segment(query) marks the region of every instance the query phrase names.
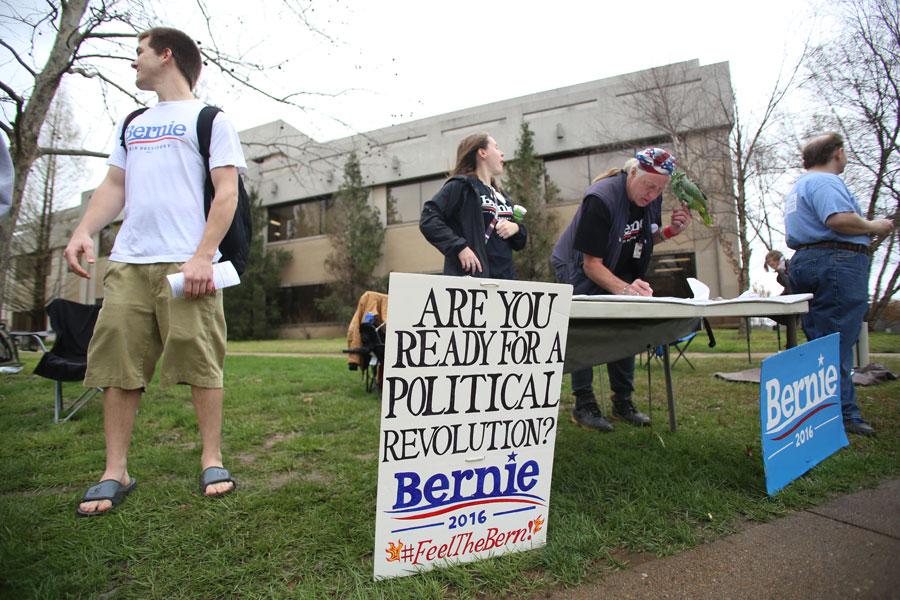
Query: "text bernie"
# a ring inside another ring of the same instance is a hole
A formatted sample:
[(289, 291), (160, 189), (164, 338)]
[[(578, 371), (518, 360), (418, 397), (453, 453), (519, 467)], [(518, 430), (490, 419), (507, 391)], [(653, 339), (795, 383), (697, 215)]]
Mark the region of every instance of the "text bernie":
[(783, 383), (776, 378), (765, 381), (766, 399), (766, 433), (771, 434), (781, 431), (813, 410), (829, 398), (836, 396), (838, 389), (838, 370), (834, 365), (830, 364), (804, 376)]

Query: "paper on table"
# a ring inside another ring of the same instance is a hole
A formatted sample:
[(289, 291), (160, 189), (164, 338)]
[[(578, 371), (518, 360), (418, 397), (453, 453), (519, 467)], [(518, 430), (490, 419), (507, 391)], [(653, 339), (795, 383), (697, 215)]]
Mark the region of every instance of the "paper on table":
[[(233, 265), (230, 261), (213, 264), (213, 276), (215, 288), (220, 289), (240, 284), (240, 279)], [(180, 272), (166, 276), (172, 290), (173, 298), (184, 297), (184, 274)]]
[(708, 286), (697, 279), (688, 276), (687, 281), (691, 290), (693, 298), (697, 300), (708, 300), (710, 290)]
[(774, 297), (740, 297), (732, 299), (710, 300), (701, 300), (694, 298), (660, 297), (652, 296), (598, 295), (572, 295), (572, 301), (643, 303), (663, 303), (702, 306), (755, 303), (766, 304), (791, 304), (797, 302), (808, 301), (812, 298), (812, 294), (794, 294), (792, 295), (782, 295)]
[(614, 295), (572, 295), (572, 301), (614, 302), (658, 302), (674, 304), (681, 304), (699, 306), (708, 306), (724, 304), (740, 304), (754, 302), (764, 303), (791, 304), (795, 302), (807, 301), (812, 298), (812, 294), (803, 294), (783, 295), (772, 297), (761, 297), (749, 290), (734, 299), (723, 299), (709, 300), (710, 290), (708, 286), (697, 279), (688, 277), (687, 280), (694, 298), (685, 298), (646, 296)]

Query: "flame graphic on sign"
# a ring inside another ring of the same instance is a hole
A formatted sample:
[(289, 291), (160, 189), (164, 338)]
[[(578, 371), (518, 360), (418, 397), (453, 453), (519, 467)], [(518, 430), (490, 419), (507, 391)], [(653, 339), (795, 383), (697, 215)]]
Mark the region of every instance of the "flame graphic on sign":
[(530, 524), (532, 525), (531, 529), (532, 534), (534, 534), (541, 530), (544, 523), (542, 516), (537, 516)]
[(398, 540), (396, 544), (390, 541), (386, 550), (387, 555), (387, 562), (392, 562), (400, 560), (400, 554), (404, 546), (403, 542)]

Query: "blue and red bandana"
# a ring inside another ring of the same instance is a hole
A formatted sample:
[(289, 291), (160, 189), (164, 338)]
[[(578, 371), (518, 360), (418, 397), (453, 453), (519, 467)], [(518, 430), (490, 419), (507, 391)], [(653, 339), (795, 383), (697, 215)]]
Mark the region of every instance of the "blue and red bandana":
[(635, 158), (637, 159), (639, 167), (643, 170), (652, 173), (670, 176), (674, 174), (676, 165), (674, 157), (665, 149), (654, 147), (648, 147), (636, 153)]

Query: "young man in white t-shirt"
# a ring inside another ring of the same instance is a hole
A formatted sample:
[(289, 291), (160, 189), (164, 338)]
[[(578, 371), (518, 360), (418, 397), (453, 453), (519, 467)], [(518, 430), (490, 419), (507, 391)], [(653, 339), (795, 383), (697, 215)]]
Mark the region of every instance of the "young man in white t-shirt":
[[(84, 385), (104, 388), (106, 466), (99, 483), (89, 489), (75, 512), (81, 516), (102, 515), (122, 502), (137, 482), (127, 471), (127, 456), (136, 411), (160, 357), (160, 384), (164, 387), (174, 384), (190, 384), (202, 442), (200, 492), (206, 496), (220, 496), (235, 490), (235, 482), (222, 464), (221, 439), (223, 393), (222, 375), (226, 335), (221, 293), (214, 288), (213, 265), (219, 258), (218, 246), (231, 224), (237, 205), (238, 172), (246, 167), (238, 136), (222, 112), (213, 121), (209, 167), (215, 192), (208, 215), (204, 215), (204, 164), (197, 141), (196, 120), (204, 105), (191, 94), (203, 64), (197, 45), (183, 32), (168, 28), (154, 28), (140, 34), (135, 62), (137, 88), (157, 93), (159, 103), (134, 119), (125, 130), (125, 148), (120, 145), (122, 122), (117, 129), (116, 146), (109, 159), (109, 173), (93, 194), (88, 209), (66, 248), (65, 256), (71, 270), (79, 276), (91, 278), (79, 261), (83, 254), (89, 264), (96, 262), (92, 237), (124, 210), (124, 216), (104, 278), (104, 301), (88, 352), (88, 367)], [(185, 273), (185, 298), (172, 299), (165, 275), (179, 272)]]

